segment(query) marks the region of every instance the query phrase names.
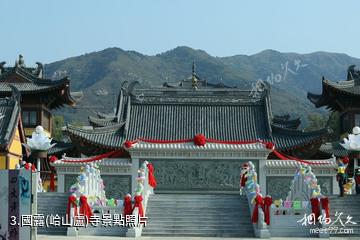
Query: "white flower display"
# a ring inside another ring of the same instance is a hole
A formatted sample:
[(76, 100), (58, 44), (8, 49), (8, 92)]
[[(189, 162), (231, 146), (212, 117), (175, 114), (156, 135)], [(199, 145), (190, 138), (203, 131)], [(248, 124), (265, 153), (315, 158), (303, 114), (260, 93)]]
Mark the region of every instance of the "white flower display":
[(51, 143), (52, 139), (50, 138), (46, 135), (42, 126), (37, 126), (32, 134), (32, 136), (31, 138), (27, 138), (27, 145), (32, 149), (30, 150), (41, 151), (46, 151), (53, 147), (56, 143), (52, 144)]
[(360, 151), (360, 128), (356, 126), (356, 127), (353, 128), (352, 134), (350, 134), (349, 133), (348, 138), (344, 138), (344, 143), (341, 143), (341, 144), (345, 149), (355, 151)]

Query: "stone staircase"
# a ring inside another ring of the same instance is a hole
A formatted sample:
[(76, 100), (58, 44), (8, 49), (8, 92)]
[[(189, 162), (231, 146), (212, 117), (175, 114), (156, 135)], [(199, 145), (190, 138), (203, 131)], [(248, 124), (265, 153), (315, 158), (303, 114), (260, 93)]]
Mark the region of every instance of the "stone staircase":
[[(37, 212), (38, 214), (42, 214), (46, 217), (51, 215), (52, 213), (54, 216), (57, 214), (61, 217), (65, 216), (66, 214), (67, 203), (68, 199), (68, 195), (63, 193), (52, 192), (48, 192), (46, 193), (38, 193), (37, 196), (38, 196), (37, 203)], [(67, 231), (67, 228), (62, 226), (58, 227), (48, 226), (50, 227), (39, 227), (38, 230), (38, 234), (55, 235), (66, 235)]]
[(332, 226), (339, 229), (341, 228), (348, 229), (353, 229), (353, 234), (339, 233), (332, 233), (331, 236), (352, 237), (356, 237), (354, 236), (360, 237), (360, 195), (345, 195), (345, 197), (339, 197), (336, 195), (332, 195), (334, 196), (329, 196), (330, 210), (330, 215), (331, 221), (330, 225), (338, 218), (334, 216), (336, 212), (341, 213), (342, 211), (341, 219), (345, 225), (348, 215), (353, 217), (350, 221), (358, 223), (355, 225), (348, 223), (343, 227), (340, 222), (337, 222)]
[(248, 204), (246, 197), (244, 196), (224, 194), (223, 195), (205, 194), (155, 194), (149, 196), (146, 214), (148, 218), (146, 227), (142, 231), (142, 236), (179, 236), (220, 237), (252, 237), (254, 236)]

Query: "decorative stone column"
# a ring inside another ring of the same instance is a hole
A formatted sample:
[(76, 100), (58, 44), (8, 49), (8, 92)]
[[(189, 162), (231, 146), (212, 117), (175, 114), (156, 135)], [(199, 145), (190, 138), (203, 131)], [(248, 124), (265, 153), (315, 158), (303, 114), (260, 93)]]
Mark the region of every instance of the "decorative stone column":
[(137, 181), (136, 179), (138, 175), (139, 163), (139, 159), (137, 158), (133, 158), (131, 159), (132, 163), (131, 174), (132, 174), (131, 181), (131, 192), (132, 196), (135, 196), (135, 190), (137, 185)]
[(63, 173), (58, 173), (57, 176), (57, 192), (62, 193), (66, 192), (65, 191), (65, 177)]
[(266, 182), (266, 159), (259, 159), (258, 164), (258, 180), (262, 194), (265, 196), (267, 195)]

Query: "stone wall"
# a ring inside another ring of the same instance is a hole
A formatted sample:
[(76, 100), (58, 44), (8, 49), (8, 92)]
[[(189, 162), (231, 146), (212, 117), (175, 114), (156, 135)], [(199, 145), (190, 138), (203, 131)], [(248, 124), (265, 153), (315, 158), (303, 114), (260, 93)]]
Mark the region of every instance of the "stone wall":
[[(185, 160), (183, 159), (163, 159), (159, 160), (148, 160), (154, 165), (156, 178), (158, 185), (156, 189), (158, 191), (235, 191), (239, 191), (239, 181), (240, 169), (243, 163), (247, 162), (247, 160), (226, 160), (210, 159), (212, 160), (194, 159)], [(258, 162), (257, 160), (252, 160), (257, 168)]]

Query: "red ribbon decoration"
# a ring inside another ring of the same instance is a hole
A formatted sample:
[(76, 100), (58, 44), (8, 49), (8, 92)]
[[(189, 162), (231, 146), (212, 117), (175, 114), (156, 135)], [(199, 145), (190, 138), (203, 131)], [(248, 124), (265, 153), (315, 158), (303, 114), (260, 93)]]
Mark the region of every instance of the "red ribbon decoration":
[(348, 164), (349, 162), (350, 161), (348, 156), (346, 156), (340, 160), (345, 164)]
[(247, 172), (246, 172), (242, 174), (241, 177), (240, 183), (240, 187), (245, 187), (246, 181), (247, 181), (247, 177), (246, 176)]
[(130, 195), (126, 195), (124, 198), (123, 209), (123, 213), (125, 217), (132, 214), (133, 208), (131, 200), (131, 196)]
[(257, 195), (255, 199), (255, 204), (252, 215), (252, 223), (257, 223), (258, 221), (258, 209), (260, 206), (263, 210), (264, 207), (264, 205), (263, 198), (259, 195)]
[(144, 216), (144, 212), (142, 204), (143, 197), (140, 195), (134, 197), (135, 203), (134, 202), (133, 214), (136, 207), (137, 209), (138, 207), (138, 214), (141, 218), (142, 217)]
[(329, 199), (326, 197), (320, 199), (322, 209), (326, 210), (325, 211), (325, 214), (327, 219), (330, 218), (329, 202)]
[(206, 143), (206, 139), (204, 135), (202, 134), (197, 134), (196, 136), (195, 134), (194, 140), (194, 144), (198, 146), (204, 146)]
[(80, 196), (80, 211), (79, 213), (85, 216), (86, 216), (86, 219), (88, 223), (90, 219), (90, 218), (93, 214), (91, 208), (88, 203), (87, 201), (87, 197), (85, 195), (81, 195), (83, 196)]
[(77, 210), (76, 197), (74, 195), (70, 195), (68, 199), (67, 212), (66, 211), (69, 220), (70, 222), (71, 215), (70, 217), (70, 213), (72, 206), (74, 209), (74, 213), (76, 217), (77, 215)]
[(152, 164), (150, 163), (147, 164), (148, 172), (148, 184), (154, 189), (156, 188), (157, 184), (154, 174), (154, 168)]
[(24, 167), (26, 170), (30, 170), (30, 168), (31, 168), (29, 163), (26, 163), (24, 166)]
[(200, 146), (204, 146), (207, 142), (212, 143), (241, 145), (242, 144), (247, 144), (262, 143), (266, 148), (267, 149), (271, 150), (279, 159), (284, 160), (292, 160), (297, 161), (301, 163), (312, 165), (316, 165), (329, 164), (327, 163), (316, 163), (309, 161), (302, 160), (279, 152), (279, 151), (275, 150), (275, 146), (274, 143), (261, 140), (241, 141), (226, 141), (207, 138), (202, 134), (198, 134), (192, 139), (169, 140), (158, 140), (139, 138), (135, 140), (131, 141), (129, 140), (125, 141), (124, 146), (127, 148), (131, 148), (133, 144), (137, 143), (140, 141), (148, 143), (168, 144), (175, 143), (184, 143), (191, 142), (193, 141), (195, 145)]
[(116, 151), (112, 151), (99, 155), (85, 159), (81, 160), (61, 160), (62, 162), (69, 163), (84, 163), (98, 161), (103, 159), (106, 158), (110, 157), (120, 152), (119, 150), (114, 150)]
[(50, 164), (51, 163), (53, 163), (59, 159), (55, 156), (53, 155), (49, 157)]
[(320, 215), (320, 202), (318, 198), (312, 198), (310, 199), (312, 211), (313, 215), (314, 213), (315, 218), (314, 222), (317, 222)]
[(54, 171), (55, 173), (55, 168), (53, 167), (51, 167), (50, 180), (50, 185), (49, 187), (51, 192), (55, 192), (55, 175)]
[(272, 204), (272, 198), (270, 196), (266, 196), (264, 199), (265, 221), (267, 225), (270, 225), (270, 208)]

